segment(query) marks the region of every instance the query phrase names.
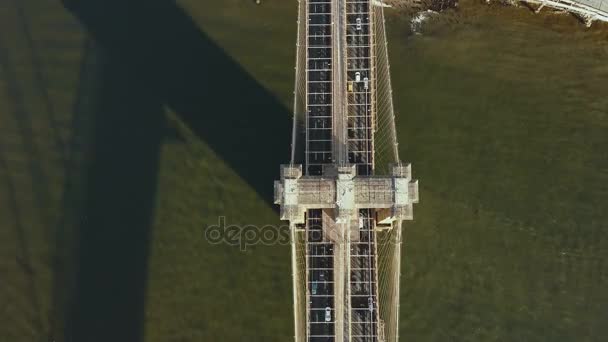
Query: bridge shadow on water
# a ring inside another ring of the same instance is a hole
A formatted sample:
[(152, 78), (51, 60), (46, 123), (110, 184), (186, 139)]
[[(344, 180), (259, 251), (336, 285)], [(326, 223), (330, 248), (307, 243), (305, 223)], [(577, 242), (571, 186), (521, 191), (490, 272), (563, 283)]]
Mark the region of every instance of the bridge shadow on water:
[(64, 4), (83, 24), (103, 54), (100, 73), (99, 104), (94, 110), (95, 136), (86, 176), (85, 199), (78, 229), (77, 270), (72, 281), (75, 293), (66, 312), (65, 341), (142, 341), (149, 246), (157, 193), (157, 182), (161, 145), (167, 134), (164, 107), (171, 108), (204, 141), (268, 202), (272, 200), (272, 180), (278, 176), (278, 165), (288, 160), (289, 152), (277, 153), (277, 146), (288, 146), (291, 121), (289, 111), (216, 44), (200, 30), (188, 15), (171, 0), (128, 1), (124, 0), (64, 0)]

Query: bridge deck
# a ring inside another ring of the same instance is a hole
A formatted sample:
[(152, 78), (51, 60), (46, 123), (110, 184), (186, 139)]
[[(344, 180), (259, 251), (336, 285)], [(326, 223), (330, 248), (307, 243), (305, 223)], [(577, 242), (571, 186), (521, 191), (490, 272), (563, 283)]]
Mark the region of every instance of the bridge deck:
[[(375, 78), (373, 67), (373, 24), (370, 0), (307, 0), (306, 46), (306, 132), (305, 171), (306, 175), (322, 175), (324, 165), (335, 163), (339, 158), (336, 138), (343, 124), (345, 132), (346, 160), (357, 166), (357, 175), (371, 175), (373, 171), (374, 130), (373, 123)], [(341, 252), (323, 233), (323, 211), (319, 209), (307, 210), (306, 228), (307, 342), (337, 341), (336, 335), (352, 341), (377, 341), (378, 327), (376, 253), (373, 210), (361, 210), (355, 238), (350, 245), (347, 274), (335, 274), (344, 267), (338, 259)], [(348, 304), (347, 312), (337, 311), (337, 300)], [(334, 285), (343, 283), (346, 289), (336, 289)], [(337, 327), (344, 327), (344, 334), (336, 331)], [(336, 281), (337, 276), (344, 277), (344, 281)], [(342, 100), (346, 106), (335, 105)], [(344, 49), (342, 53), (334, 49)]]
[(372, 70), (372, 47), (373, 41), (371, 33), (373, 28), (371, 24), (371, 9), (369, 0), (346, 0), (346, 6), (347, 78), (349, 83), (347, 115), (348, 119), (348, 156), (350, 164), (357, 164), (357, 170), (359, 175), (370, 175), (373, 169), (373, 159), (372, 90), (375, 79)]
[(322, 210), (309, 210), (307, 221), (307, 268), (308, 278), (307, 285), (308, 289), (309, 331), (308, 341), (312, 342), (335, 341), (335, 326), (334, 270), (333, 272), (334, 252), (334, 244), (328, 241), (324, 241), (322, 229)]
[(322, 164), (332, 163), (333, 157), (332, 145), (333, 129), (332, 111), (333, 99), (332, 80), (333, 73), (332, 56), (333, 52), (332, 27), (332, 0), (307, 0), (308, 5), (307, 12), (307, 69), (306, 73), (307, 83), (306, 154), (306, 174), (315, 175), (320, 175), (322, 171)]

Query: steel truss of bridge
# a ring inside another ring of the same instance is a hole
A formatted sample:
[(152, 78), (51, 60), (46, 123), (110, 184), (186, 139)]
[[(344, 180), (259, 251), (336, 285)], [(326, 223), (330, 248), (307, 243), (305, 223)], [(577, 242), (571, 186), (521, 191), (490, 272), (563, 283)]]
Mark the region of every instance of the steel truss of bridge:
[(275, 203), (281, 206), (281, 219), (290, 221), (292, 254), (295, 340), (299, 342), (343, 341), (397, 341), (399, 282), (402, 221), (413, 219), (413, 204), (418, 202), (418, 182), (411, 178), (411, 166), (400, 161), (398, 153), (382, 2), (370, 0), (299, 0), (299, 4), (293, 133), (291, 163), (281, 166), (281, 178), (275, 182)]

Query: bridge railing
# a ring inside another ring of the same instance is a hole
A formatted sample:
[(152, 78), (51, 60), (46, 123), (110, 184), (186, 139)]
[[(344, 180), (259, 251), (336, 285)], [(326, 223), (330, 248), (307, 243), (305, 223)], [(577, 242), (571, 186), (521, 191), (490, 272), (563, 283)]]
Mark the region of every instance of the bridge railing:
[(608, 0), (575, 0), (577, 1), (573, 1), (592, 8), (608, 13)]
[(586, 21), (587, 26), (590, 26), (593, 21), (598, 20), (608, 22), (608, 0), (521, 0), (526, 2), (540, 5), (538, 11), (544, 7), (549, 7), (570, 12), (580, 17)]

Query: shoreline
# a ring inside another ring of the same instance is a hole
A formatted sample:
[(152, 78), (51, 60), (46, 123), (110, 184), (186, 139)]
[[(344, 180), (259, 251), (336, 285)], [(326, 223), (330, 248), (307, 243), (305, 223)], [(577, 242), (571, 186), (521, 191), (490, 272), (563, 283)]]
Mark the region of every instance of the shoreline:
[[(424, 23), (420, 23), (420, 29), (424, 31), (425, 22), (437, 21), (464, 22), (480, 16), (492, 16), (499, 20), (509, 20), (542, 26), (542, 28), (562, 33), (572, 33), (578, 37), (597, 39), (608, 42), (608, 22), (596, 21), (590, 27), (586, 26), (585, 22), (575, 14), (550, 8), (545, 8), (540, 12), (536, 12), (536, 8), (529, 4), (523, 2), (518, 7), (501, 1), (492, 1), (488, 3), (482, 0), (460, 0), (452, 7), (439, 11), (426, 7), (410, 6), (415, 3), (419, 4), (421, 0), (386, 0), (385, 2), (393, 7), (387, 8), (389, 15), (406, 15), (411, 22), (418, 16), (424, 13), (429, 13), (428, 18), (424, 18)], [(414, 34), (420, 33), (412, 29), (410, 33)]]

